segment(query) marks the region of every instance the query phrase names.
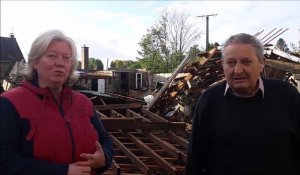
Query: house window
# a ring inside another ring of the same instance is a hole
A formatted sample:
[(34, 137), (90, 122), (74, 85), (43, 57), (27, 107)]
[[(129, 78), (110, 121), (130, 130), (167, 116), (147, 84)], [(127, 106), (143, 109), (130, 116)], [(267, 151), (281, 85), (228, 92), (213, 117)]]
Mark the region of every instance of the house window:
[(136, 73), (136, 89), (140, 89), (142, 86), (142, 73)]

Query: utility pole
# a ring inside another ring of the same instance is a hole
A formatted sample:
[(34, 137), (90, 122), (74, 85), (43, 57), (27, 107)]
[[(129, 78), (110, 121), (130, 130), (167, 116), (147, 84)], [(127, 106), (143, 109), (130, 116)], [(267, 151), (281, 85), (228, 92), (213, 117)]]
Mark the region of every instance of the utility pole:
[(206, 17), (206, 50), (208, 50), (209, 44), (209, 17), (212, 16), (217, 16), (217, 14), (211, 14), (207, 15), (201, 15), (196, 17)]

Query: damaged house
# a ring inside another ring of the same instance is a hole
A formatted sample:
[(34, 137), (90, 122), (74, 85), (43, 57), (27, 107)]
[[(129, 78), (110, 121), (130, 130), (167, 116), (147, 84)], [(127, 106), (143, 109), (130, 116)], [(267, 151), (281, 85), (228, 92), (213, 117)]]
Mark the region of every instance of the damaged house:
[(12, 32), (9, 37), (0, 37), (0, 47), (1, 51), (0, 60), (0, 84), (4, 88), (2, 89), (7, 90), (14, 87), (15, 82), (19, 82), (21, 80), (19, 76), (20, 71), (22, 70), (25, 64), (25, 60), (17, 41)]

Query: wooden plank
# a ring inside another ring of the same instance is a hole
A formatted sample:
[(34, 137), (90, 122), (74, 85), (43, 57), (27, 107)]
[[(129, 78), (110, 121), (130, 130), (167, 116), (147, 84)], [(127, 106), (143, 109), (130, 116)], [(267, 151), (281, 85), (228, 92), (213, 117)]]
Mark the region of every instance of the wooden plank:
[(156, 121), (167, 122), (169, 121), (155, 114), (148, 110), (142, 108), (141, 112), (146, 116), (147, 116), (151, 118)]
[(126, 114), (127, 117), (131, 117), (138, 118), (143, 119), (141, 120), (148, 122), (152, 122), (150, 120), (133, 111), (129, 109), (127, 109)]
[[(132, 169), (136, 169), (136, 165), (132, 164), (126, 164), (122, 163), (122, 165), (120, 162), (119, 166), (121, 166), (123, 168)], [(151, 169), (156, 168), (156, 169), (161, 168), (159, 165), (146, 165)], [(129, 173), (131, 174), (127, 174), (130, 175), (137, 175), (135, 174)], [(122, 175), (124, 175), (123, 172)]]
[(121, 109), (130, 109), (141, 108), (142, 106), (142, 104), (140, 103), (130, 103), (128, 104), (117, 104), (101, 105), (95, 105), (96, 110), (100, 110), (98, 111), (105, 110), (109, 110), (114, 109), (112, 110)]
[(100, 120), (102, 118), (108, 118), (106, 115), (96, 110), (96, 112), (99, 116)]
[(114, 175), (120, 175), (120, 171), (121, 173), (119, 165), (117, 164), (115, 160), (113, 160), (111, 167), (112, 167)]
[(177, 173), (177, 169), (168, 162), (162, 158), (149, 147), (146, 145), (136, 137), (132, 134), (128, 133), (125, 134), (141, 149), (149, 156), (159, 165), (164, 168), (167, 172), (173, 175), (176, 175)]
[(168, 132), (168, 136), (172, 139), (177, 143), (187, 149), (188, 147), (188, 141), (187, 140), (183, 138), (178, 136), (172, 132)]
[(113, 142), (116, 146), (117, 147), (132, 161), (142, 172), (148, 175), (150, 171), (149, 167), (139, 159), (138, 158), (137, 156), (128, 149), (115, 137), (111, 134), (110, 135), (110, 136)]
[(155, 94), (154, 98), (151, 102), (147, 107), (146, 109), (149, 110), (151, 110), (151, 108), (155, 103), (157, 100), (162, 94), (166, 90), (177, 75), (186, 65), (189, 61), (191, 59), (192, 55), (187, 55), (182, 61), (180, 64), (173, 73), (168, 79), (160, 90)]
[(171, 130), (178, 131), (184, 131), (186, 127), (186, 124), (183, 122), (145, 122), (137, 120), (134, 118), (101, 118), (101, 120), (106, 130), (125, 129), (133, 129), (152, 130), (163, 130), (167, 131)]
[(186, 77), (183, 79), (186, 81), (191, 81), (189, 80), (193, 79), (194, 75), (193, 75), (190, 73), (188, 73)]
[(178, 91), (174, 91), (170, 93), (170, 95), (172, 98), (171, 99), (175, 98), (179, 92)]
[(100, 100), (102, 103), (102, 104), (106, 105), (105, 101), (100, 97), (98, 96)]
[(111, 117), (125, 118), (127, 118), (118, 112), (114, 110), (111, 110)]
[(266, 59), (266, 65), (270, 66), (270, 67), (286, 71), (296, 73), (300, 73), (300, 64), (298, 63), (293, 63), (281, 61), (278, 60)]
[(171, 155), (174, 157), (178, 160), (183, 160), (184, 157), (186, 157), (184, 153), (179, 150), (169, 143), (165, 141), (160, 139), (153, 134), (151, 133), (147, 133), (146, 131), (145, 135), (155, 143), (157, 144)]

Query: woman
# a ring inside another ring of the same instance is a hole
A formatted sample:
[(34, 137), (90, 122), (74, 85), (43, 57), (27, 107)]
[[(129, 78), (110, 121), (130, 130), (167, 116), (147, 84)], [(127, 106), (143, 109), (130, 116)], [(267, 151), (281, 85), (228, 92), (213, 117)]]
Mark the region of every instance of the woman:
[(113, 157), (113, 146), (109, 136), (98, 118), (91, 102), (86, 96), (74, 91), (69, 87), (76, 79), (75, 71), (77, 63), (76, 55), (76, 47), (73, 40), (66, 36), (60, 30), (50, 30), (40, 35), (32, 44), (28, 59), (28, 65), (24, 72), (25, 80), (20, 86), (11, 90), (1, 94), (0, 101), (1, 110), (0, 115), (0, 174), (4, 175), (13, 174), (50, 175), (74, 175), (78, 174), (83, 175), (94, 174), (104, 172), (111, 164)]

